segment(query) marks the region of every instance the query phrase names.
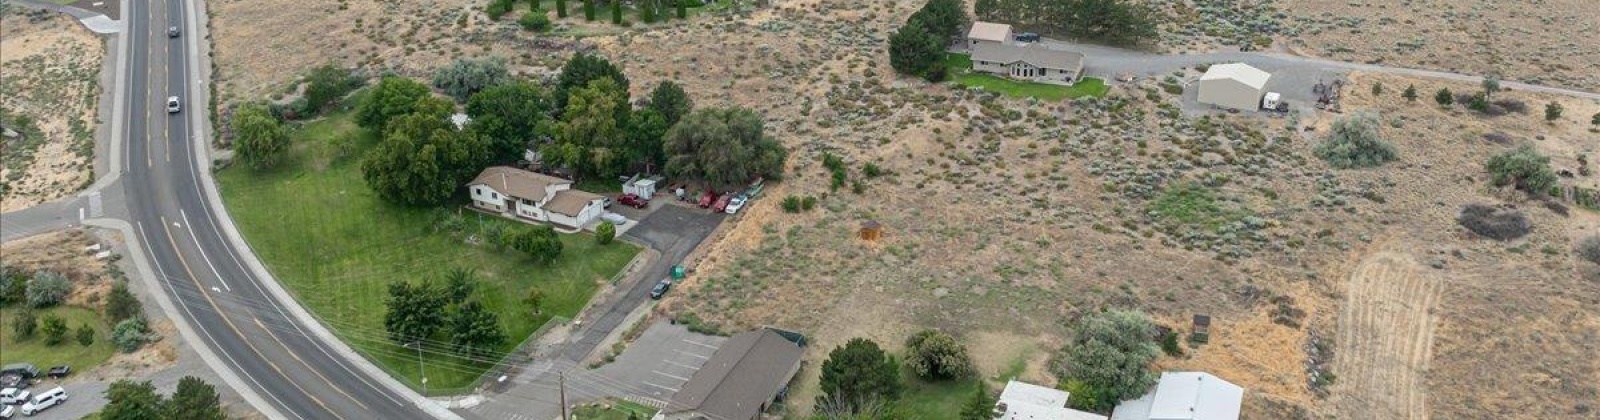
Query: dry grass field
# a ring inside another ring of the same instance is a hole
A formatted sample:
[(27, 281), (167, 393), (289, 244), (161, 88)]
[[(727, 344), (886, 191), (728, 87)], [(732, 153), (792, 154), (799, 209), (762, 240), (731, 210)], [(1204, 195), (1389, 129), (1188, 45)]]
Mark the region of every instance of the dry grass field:
[[(19, 133), (18, 137), (0, 137), (0, 211), (12, 211), (69, 195), (92, 182), (95, 116), (100, 92), (98, 80), (104, 51), (102, 39), (81, 26), (72, 18), (63, 14), (12, 7), (0, 17), (0, 74), (0, 115), (4, 116), (0, 123)], [(31, 123), (18, 123), (24, 118)]]
[(1600, 92), (1600, 73), (1593, 70), (1600, 56), (1600, 13), (1592, 0), (1542, 0), (1520, 1), (1482, 0), (1366, 0), (1348, 1), (1290, 0), (1279, 2), (1278, 9), (1290, 14), (1290, 22), (1303, 30), (1287, 42), (1301, 52), (1333, 59), (1476, 74), (1498, 74), (1508, 79)]
[[(912, 331), (933, 326), (957, 333), (971, 345), (986, 378), (1009, 373), (1048, 383), (1048, 362), (1079, 315), (1105, 308), (1138, 308), (1182, 332), (1194, 313), (1214, 316), (1212, 341), (1159, 363), (1162, 368), (1207, 370), (1247, 388), (1247, 418), (1568, 418), (1594, 415), (1599, 369), (1589, 350), (1600, 346), (1600, 282), (1585, 279), (1570, 250), (1581, 233), (1600, 231), (1600, 215), (1573, 207), (1564, 215), (1538, 201), (1489, 188), (1483, 164), (1492, 154), (1528, 142), (1551, 156), (1557, 169), (1576, 168), (1578, 153), (1600, 156), (1600, 142), (1588, 122), (1600, 104), (1510, 91), (1496, 97), (1524, 100), (1530, 112), (1489, 118), (1428, 101), (1441, 86), (1467, 93), (1477, 86), (1354, 73), (1344, 110), (1378, 112), (1401, 160), (1373, 170), (1334, 170), (1311, 154), (1335, 116), (1179, 118), (1174, 98), (1149, 81), (1115, 87), (1107, 98), (1044, 104), (895, 77), (881, 46), (893, 26), (919, 2), (793, 0), (741, 16), (707, 16), (684, 23), (582, 39), (626, 69), (636, 96), (663, 80), (678, 80), (701, 107), (737, 105), (757, 109), (791, 152), (787, 177), (750, 205), (690, 261), (698, 270), (661, 307), (668, 314), (692, 313), (729, 331), (774, 324), (812, 336), (811, 361), (852, 337), (869, 337), (897, 350)], [(418, 76), (453, 57), (495, 53), (512, 59), (515, 71), (540, 75), (575, 47), (569, 39), (534, 38), (502, 22), (489, 24), (468, 0), (410, 4), (356, 0), (340, 3), (212, 1), (224, 96), (242, 99), (280, 94), (300, 71), (325, 61), (375, 64)], [(1454, 222), (1461, 206), (1510, 202), (1532, 219), (1534, 232), (1508, 243), (1476, 238)], [(1505, 64), (1524, 57), (1548, 61), (1549, 70), (1505, 69), (1508, 79), (1549, 72), (1547, 83), (1585, 88), (1586, 37), (1556, 34), (1579, 50), (1537, 59), (1502, 41)], [(1393, 56), (1384, 63), (1475, 72), (1477, 52), (1451, 50), (1474, 44), (1428, 36), (1437, 53)], [(1348, 42), (1349, 33), (1329, 29), (1304, 35), (1309, 53), (1365, 62), (1368, 58), (1322, 53), (1323, 42)], [(834, 191), (821, 161), (824, 152), (844, 158), (850, 183)], [(779, 208), (779, 200), (790, 195), (818, 197), (818, 208), (794, 215)], [(811, 363), (793, 400), (804, 410), (815, 393), (817, 365)], [(869, 219), (887, 227), (879, 241), (858, 240), (856, 229)], [(1561, 100), (1567, 116), (1553, 124), (1542, 121), (1544, 103)], [(332, 29), (309, 34), (283, 30), (310, 20)], [(1342, 4), (1289, 8), (1296, 15), (1317, 16)], [(1521, 3), (1482, 9), (1519, 16), (1532, 13)], [(1411, 104), (1398, 96), (1406, 85), (1415, 85), (1424, 98)], [(1591, 175), (1562, 182), (1600, 188)], [(1308, 371), (1333, 373), (1335, 379), (1314, 380)], [(1511, 142), (1487, 141), (1484, 134), (1505, 134)], [(1381, 82), (1387, 93), (1373, 97), (1369, 86)], [(882, 176), (866, 176), (868, 163), (882, 169)], [(1420, 0), (1408, 7), (1443, 12)]]

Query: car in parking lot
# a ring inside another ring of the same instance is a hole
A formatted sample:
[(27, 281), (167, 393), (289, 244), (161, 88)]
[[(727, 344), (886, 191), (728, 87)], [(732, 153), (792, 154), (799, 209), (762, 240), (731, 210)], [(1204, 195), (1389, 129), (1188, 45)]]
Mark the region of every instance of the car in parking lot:
[(708, 190), (701, 195), (697, 203), (699, 207), (704, 208), (709, 208), (713, 204), (716, 199), (716, 194)]
[(736, 196), (729, 200), (725, 208), (725, 212), (729, 214), (735, 214), (745, 205), (749, 198), (741, 194), (741, 195)]
[(17, 410), (14, 406), (8, 405), (0, 406), (0, 419), (8, 419), (13, 418)]
[(711, 208), (713, 213), (717, 213), (724, 212), (730, 201), (732, 197), (732, 194), (723, 194), (717, 199)]
[(58, 386), (54, 388), (40, 393), (36, 395), (21, 407), (21, 413), (26, 416), (31, 416), (37, 413), (60, 404), (66, 401), (68, 396), (64, 388)]
[(669, 278), (663, 278), (662, 280), (658, 281), (651, 291), (650, 294), (651, 299), (660, 299), (670, 288), (672, 284), (672, 280)]
[(638, 196), (639, 195), (628, 193), (630, 194), (623, 194), (617, 198), (617, 202), (627, 206), (642, 209), (648, 207), (650, 201)]
[(6, 388), (0, 391), (0, 405), (11, 405), (23, 403), (31, 397), (31, 393), (27, 390), (16, 388)]
[(71, 373), (71, 368), (67, 365), (60, 365), (49, 368), (46, 374), (49, 377), (58, 379), (63, 378), (67, 376)]
[(179, 98), (176, 96), (168, 96), (166, 105), (168, 113), (177, 113), (181, 110)]

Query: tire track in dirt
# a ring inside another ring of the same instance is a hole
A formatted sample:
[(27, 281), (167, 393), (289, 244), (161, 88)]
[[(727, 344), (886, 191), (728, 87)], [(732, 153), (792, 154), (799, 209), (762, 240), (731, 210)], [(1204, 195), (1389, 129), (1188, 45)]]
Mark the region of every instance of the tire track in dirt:
[(1434, 309), (1440, 295), (1441, 282), (1427, 277), (1411, 257), (1402, 254), (1379, 252), (1366, 257), (1349, 276), (1346, 298), (1339, 321), (1333, 405), (1341, 418), (1364, 419), (1428, 419), (1424, 376), (1429, 366), (1435, 321)]

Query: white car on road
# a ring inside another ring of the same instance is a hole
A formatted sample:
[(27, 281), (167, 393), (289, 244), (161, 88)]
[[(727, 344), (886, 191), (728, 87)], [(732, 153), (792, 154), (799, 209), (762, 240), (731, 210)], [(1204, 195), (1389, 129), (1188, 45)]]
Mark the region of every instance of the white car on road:
[(167, 112), (172, 113), (176, 113), (180, 112), (180, 107), (179, 98), (176, 96), (169, 96), (167, 99)]

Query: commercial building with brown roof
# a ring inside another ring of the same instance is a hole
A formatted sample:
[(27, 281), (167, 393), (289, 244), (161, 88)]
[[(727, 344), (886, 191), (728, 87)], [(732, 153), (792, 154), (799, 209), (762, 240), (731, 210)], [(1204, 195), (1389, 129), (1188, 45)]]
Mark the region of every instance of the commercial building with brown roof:
[(660, 417), (669, 420), (743, 420), (756, 419), (786, 392), (788, 384), (800, 368), (803, 351), (799, 345), (772, 329), (764, 328), (739, 334), (729, 338), (672, 397)]

